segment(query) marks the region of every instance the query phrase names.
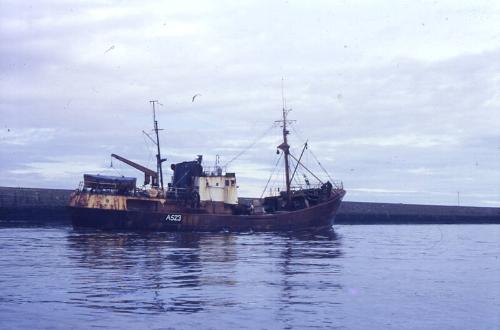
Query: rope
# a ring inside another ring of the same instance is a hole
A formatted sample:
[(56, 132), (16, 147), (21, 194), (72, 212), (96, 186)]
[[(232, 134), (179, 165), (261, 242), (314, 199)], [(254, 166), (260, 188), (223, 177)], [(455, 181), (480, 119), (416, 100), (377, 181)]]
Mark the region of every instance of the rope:
[(334, 183), (332, 182), (334, 181), (326, 170), (319, 161), (315, 155), (312, 151), (312, 150), (309, 149), (309, 151), (316, 161), (320, 167), (325, 173), (330, 180), (330, 182)]
[(250, 149), (266, 135), (267, 135), (268, 132), (275, 127), (275, 124), (273, 124), (267, 129), (255, 140), (249, 145), (241, 151), (224, 165), (227, 168), (229, 164), (230, 164), (241, 156), (247, 151)]
[[(118, 173), (119, 176), (124, 176), (121, 171), (121, 170), (117, 168), (113, 165), (113, 163), (112, 159), (113, 159), (111, 156), (110, 167), (110, 168), (114, 170), (114, 171)], [(122, 164), (117, 165), (119, 166)]]
[[(150, 142), (147, 141), (145, 136), (143, 133), (142, 135), (144, 143), (146, 146), (146, 150), (148, 151), (149, 155), (148, 154), (148, 159), (147, 163), (150, 168), (152, 164), (154, 158), (157, 158), (153, 156), (153, 152), (151, 147)], [(156, 167), (156, 164), (155, 165)]]
[[(300, 183), (295, 175), (293, 178), (293, 182), (297, 185), (298, 185), (299, 187)], [(294, 161), (293, 163), (292, 159), (289, 159), (289, 164), (290, 162), (291, 167), (295, 167), (296, 163), (294, 165)], [(290, 184), (292, 183), (291, 181)]]
[(262, 193), (260, 197), (262, 199), (263, 196), (273, 176), (275, 171), (278, 166), (281, 159), (283, 153), (280, 153), (280, 156), (279, 156), (277, 161), (274, 167), (268, 180)]
[[(330, 182), (332, 182), (334, 181), (327, 171), (326, 170), (318, 159), (313, 152), (310, 147), (309, 145), (307, 149), (309, 151), (314, 158), (315, 160), (330, 180)], [(292, 128), (297, 136), (300, 138), (301, 138), (299, 133), (297, 131), (293, 125)]]

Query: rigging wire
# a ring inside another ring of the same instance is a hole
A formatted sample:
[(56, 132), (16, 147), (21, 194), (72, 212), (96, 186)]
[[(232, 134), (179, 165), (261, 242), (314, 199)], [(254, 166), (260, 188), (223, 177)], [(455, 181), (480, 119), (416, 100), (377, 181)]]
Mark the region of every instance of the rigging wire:
[[(297, 176), (294, 176), (293, 179), (294, 183), (298, 186), (302, 185), (300, 184), (302, 183), (298, 180)], [(297, 165), (296, 163), (294, 164), (292, 160), (293, 159), (288, 160), (290, 161), (290, 165), (293, 167), (296, 167), (293, 165)]]
[(332, 182), (333, 184), (334, 181), (327, 171), (326, 170), (318, 159), (312, 151), (313, 150), (309, 150), (311, 154), (314, 158), (320, 167), (325, 173), (330, 180), (330, 182)]
[(274, 122), (270, 127), (265, 130), (262, 134), (249, 145), (245, 148), (242, 150), (235, 156), (224, 165), (226, 168), (234, 161), (244, 154), (244, 153), (250, 149), (266, 135), (270, 130), (274, 128), (276, 124)]
[(282, 157), (283, 153), (280, 153), (280, 156), (279, 156), (277, 161), (275, 165), (267, 182), (262, 193), (261, 194), (260, 198), (262, 199), (262, 198), (266, 191), (270, 181), (271, 181), (272, 178), (276, 169), (278, 166)]
[[(118, 169), (113, 163), (113, 157), (110, 157), (110, 164), (109, 168), (113, 170), (118, 173), (118, 175), (123, 177), (124, 176), (122, 170), (124, 169), (122, 168)], [(118, 167), (121, 167), (121, 164), (119, 163)]]
[(271, 187), (269, 188), (270, 194), (272, 191), (272, 187), (275, 187), (275, 192), (279, 193), (285, 179), (284, 162), (283, 158), (281, 158), (281, 162), (278, 163), (276, 169), (277, 167), (277, 170), (274, 175), (273, 179), (271, 182)]
[[(272, 183), (275, 188), (275, 194), (277, 191), (278, 195), (283, 186), (282, 186), (286, 179), (285, 175), (284, 166), (284, 160), (281, 161), (282, 165), (278, 165), (278, 171), (273, 182)], [(270, 189), (270, 192), (272, 192), (272, 186)]]
[[(146, 146), (146, 151), (147, 149), (149, 156), (148, 154), (148, 159), (147, 163), (148, 167), (152, 166), (153, 162), (153, 157), (154, 159), (153, 152), (153, 151), (150, 144), (146, 139), (146, 137), (144, 134), (142, 135), (144, 143)], [(148, 137), (151, 139), (149, 136)]]
[[(311, 154), (320, 167), (324, 172), (330, 180), (330, 182), (332, 182), (334, 181), (327, 171), (323, 166), (319, 160), (318, 159), (313, 152), (309, 146), (308, 149), (308, 150)], [(299, 133), (293, 125), (292, 128), (296, 135), (300, 138), (301, 138), (300, 134)]]

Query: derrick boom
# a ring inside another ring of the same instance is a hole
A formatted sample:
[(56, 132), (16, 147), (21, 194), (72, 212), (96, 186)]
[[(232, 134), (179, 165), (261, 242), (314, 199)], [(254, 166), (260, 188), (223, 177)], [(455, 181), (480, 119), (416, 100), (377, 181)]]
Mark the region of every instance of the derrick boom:
[(151, 185), (155, 187), (158, 187), (158, 174), (157, 172), (143, 166), (125, 158), (115, 154), (111, 154), (111, 157), (115, 158), (136, 169), (144, 173), (145, 177), (144, 178), (144, 185), (148, 185), (151, 181)]

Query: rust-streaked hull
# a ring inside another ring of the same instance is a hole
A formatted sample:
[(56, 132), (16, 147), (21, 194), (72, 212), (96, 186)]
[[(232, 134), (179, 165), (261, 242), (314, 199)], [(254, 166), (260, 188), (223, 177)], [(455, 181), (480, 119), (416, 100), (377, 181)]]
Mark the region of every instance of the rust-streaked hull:
[(196, 214), (179, 212), (182, 221), (172, 221), (166, 220), (167, 213), (150, 211), (115, 210), (83, 207), (70, 207), (73, 228), (94, 228), (112, 230), (138, 230), (161, 231), (206, 231), (210, 232), (225, 231), (284, 231), (311, 228), (317, 229), (330, 228), (333, 224), (334, 218), (341, 203), (344, 193), (333, 195), (331, 199), (312, 207), (288, 212), (278, 212), (271, 214), (240, 215), (218, 214)]

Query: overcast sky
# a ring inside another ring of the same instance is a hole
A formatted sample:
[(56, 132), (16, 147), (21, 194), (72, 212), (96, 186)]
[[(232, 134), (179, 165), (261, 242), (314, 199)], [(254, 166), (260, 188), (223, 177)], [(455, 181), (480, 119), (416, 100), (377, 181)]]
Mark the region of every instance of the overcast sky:
[[(305, 140), (333, 178), (343, 181), (347, 193), (346, 200), (438, 204), (461, 205), (500, 206), (500, 1), (112, 1), (0, 1), (0, 186), (75, 188), (85, 173), (142, 176), (116, 160), (110, 169), (110, 153), (115, 153), (154, 168), (154, 147), (141, 131), (151, 132), (152, 122), (150, 100), (160, 100), (158, 111), (164, 153), (169, 163), (192, 159), (203, 153), (206, 165), (213, 165), (217, 153), (224, 164), (259, 138), (258, 142), (228, 167), (239, 177), (240, 196), (259, 196), (275, 164), (280, 136), (279, 128), (269, 129), (282, 113), (281, 82), (284, 77), (285, 94), (291, 118), (296, 120), (291, 138), (297, 154)], [(309, 154), (304, 160), (311, 168), (319, 169)]]

